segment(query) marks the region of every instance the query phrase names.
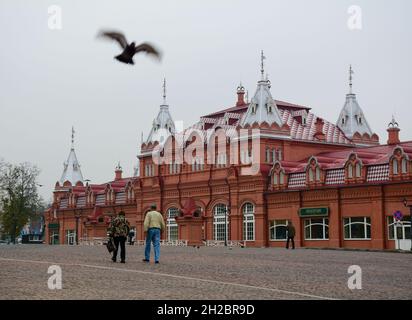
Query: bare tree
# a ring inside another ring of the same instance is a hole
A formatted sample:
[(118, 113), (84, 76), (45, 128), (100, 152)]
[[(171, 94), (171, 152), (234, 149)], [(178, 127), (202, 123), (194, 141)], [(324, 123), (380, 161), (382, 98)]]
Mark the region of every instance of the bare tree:
[(13, 243), (22, 229), (32, 216), (37, 212), (41, 205), (42, 201), (38, 194), (38, 185), (36, 181), (39, 174), (39, 169), (28, 163), (24, 163), (17, 165), (8, 164), (3, 162), (0, 169), (0, 222), (2, 227), (2, 231), (10, 236)]

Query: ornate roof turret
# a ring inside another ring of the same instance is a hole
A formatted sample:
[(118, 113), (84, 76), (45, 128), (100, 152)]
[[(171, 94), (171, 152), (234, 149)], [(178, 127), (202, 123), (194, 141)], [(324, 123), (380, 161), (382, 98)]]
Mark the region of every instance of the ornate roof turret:
[(161, 144), (165, 142), (168, 136), (175, 134), (175, 127), (174, 122), (169, 111), (169, 106), (166, 102), (166, 81), (164, 78), (163, 89), (163, 103), (160, 107), (160, 110), (157, 116), (153, 121), (152, 128), (147, 139), (146, 143), (158, 141)]
[(349, 74), (349, 92), (346, 96), (345, 104), (338, 118), (337, 125), (344, 133), (349, 139), (352, 139), (356, 132), (360, 134), (360, 135), (367, 134), (372, 137), (373, 133), (364, 115), (364, 114), (357, 101), (356, 96), (352, 91), (352, 76), (354, 73), (350, 65)]
[(264, 61), (265, 57), (262, 50), (261, 55), (261, 79), (258, 83), (257, 89), (253, 97), (250, 102), (248, 109), (241, 121), (240, 126), (253, 125), (254, 123), (261, 124), (265, 122), (270, 125), (274, 123), (279, 124), (277, 125), (282, 126), (282, 122), (280, 113), (274, 99), (272, 97), (270, 90), (271, 84), (267, 76), (264, 79)]
[(67, 181), (68, 181), (73, 185), (84, 182), (83, 176), (81, 172), (80, 165), (78, 161), (75, 153), (74, 144), (74, 134), (75, 132), (73, 126), (72, 129), (72, 137), (71, 141), (72, 143), (70, 152), (66, 162), (64, 164), (64, 168), (63, 173), (60, 180), (61, 185), (62, 185)]

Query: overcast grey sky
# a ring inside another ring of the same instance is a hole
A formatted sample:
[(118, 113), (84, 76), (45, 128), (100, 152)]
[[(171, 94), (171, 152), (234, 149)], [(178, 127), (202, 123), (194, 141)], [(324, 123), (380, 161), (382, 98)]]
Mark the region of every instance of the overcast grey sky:
[[(167, 98), (174, 120), (183, 120), (186, 126), (195, 122), (200, 116), (235, 104), (235, 88), (241, 80), (252, 96), (259, 76), (260, 50), (265, 50), (266, 70), (272, 83), (272, 95), (277, 99), (310, 106), (315, 114), (335, 123), (343, 105), (348, 88), (348, 66), (352, 63), (354, 70), (354, 91), (371, 127), (381, 137), (381, 143), (386, 143), (386, 127), (394, 113), (401, 127), (401, 140), (412, 140), (411, 76), (412, 72), (412, 1), (408, 0), (311, 0), (255, 1), (237, 0), (110, 1), (94, 0), (0, 0), (0, 35), (2, 42), (0, 55), (0, 158), (13, 163), (28, 161), (41, 168), (40, 183), (44, 185), (40, 193), (48, 200), (56, 181), (60, 178), (70, 147), (71, 125), (76, 129), (75, 149), (85, 178), (97, 184), (113, 179), (115, 165), (120, 161), (127, 177), (133, 174), (141, 131), (147, 136), (162, 101), (162, 78), (167, 77)], [(100, 28), (115, 28), (125, 32), (129, 40), (154, 42), (164, 53), (160, 64), (144, 55), (135, 56), (135, 66), (123, 65), (112, 59), (120, 52), (117, 44), (95, 39)], [(362, 30), (349, 30), (347, 23), (350, 15), (347, 8), (357, 4), (362, 10)], [(48, 29), (48, 8), (58, 4), (62, 10), (62, 30)]]

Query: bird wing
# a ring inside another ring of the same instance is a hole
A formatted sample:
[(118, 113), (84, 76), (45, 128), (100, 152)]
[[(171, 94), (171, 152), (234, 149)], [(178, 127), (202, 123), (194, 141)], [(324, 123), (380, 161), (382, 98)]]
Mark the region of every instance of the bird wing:
[(101, 31), (99, 34), (100, 37), (103, 37), (114, 40), (118, 42), (122, 49), (124, 49), (126, 48), (128, 44), (126, 38), (123, 33), (112, 31)]
[(154, 55), (155, 56), (160, 59), (161, 58), (161, 54), (159, 50), (158, 50), (152, 45), (148, 43), (143, 43), (135, 47), (135, 53), (141, 52), (145, 52), (148, 54)]

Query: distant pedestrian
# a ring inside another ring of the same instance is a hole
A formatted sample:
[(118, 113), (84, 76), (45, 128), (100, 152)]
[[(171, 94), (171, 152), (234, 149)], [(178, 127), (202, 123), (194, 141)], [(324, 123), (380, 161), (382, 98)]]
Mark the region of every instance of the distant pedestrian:
[(155, 263), (158, 264), (160, 256), (160, 241), (161, 231), (165, 229), (165, 225), (163, 217), (161, 213), (155, 210), (157, 209), (156, 204), (151, 204), (151, 210), (146, 215), (144, 222), (144, 231), (148, 234), (146, 234), (145, 257), (143, 260), (145, 262), (150, 262), (151, 242), (153, 243), (154, 251)]
[(286, 249), (289, 249), (289, 242), (291, 239), (292, 245), (292, 249), (295, 249), (294, 236), (295, 238), (295, 228), (290, 220), (289, 222), (288, 220), (288, 224), (286, 228), (287, 234), (287, 238)]
[(134, 239), (135, 233), (133, 229), (131, 229), (128, 236), (129, 236), (129, 245), (133, 245), (134, 243)]
[(117, 255), (120, 245), (120, 253), (121, 263), (125, 263), (126, 256), (126, 252), (125, 245), (130, 229), (130, 223), (125, 219), (125, 214), (122, 210), (112, 221), (109, 228), (109, 235), (113, 238), (115, 246), (115, 250), (113, 252), (112, 261), (115, 262), (117, 261)]

